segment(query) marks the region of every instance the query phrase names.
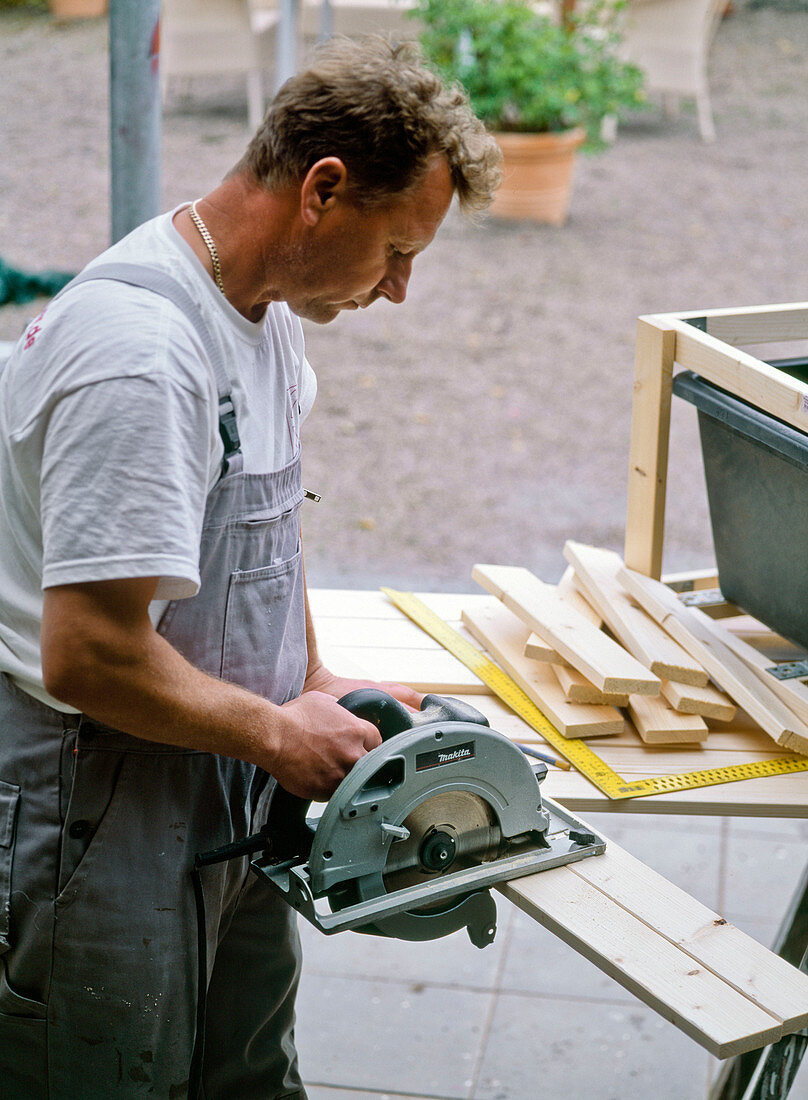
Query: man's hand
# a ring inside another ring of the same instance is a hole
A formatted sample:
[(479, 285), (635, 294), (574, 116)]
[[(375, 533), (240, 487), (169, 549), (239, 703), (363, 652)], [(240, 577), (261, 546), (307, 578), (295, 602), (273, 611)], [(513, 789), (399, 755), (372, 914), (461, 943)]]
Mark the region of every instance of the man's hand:
[(338, 699), (352, 691), (365, 688), (374, 688), (385, 692), (415, 711), (419, 711), (424, 695), (402, 684), (391, 682), (380, 682), (358, 679), (338, 677), (330, 672), (319, 662), (308, 672), (303, 689), (304, 693), (312, 691), (323, 692)]
[(293, 794), (318, 800), (327, 799), (358, 760), (381, 743), (381, 736), (375, 725), (352, 714), (337, 703), (334, 696), (318, 690), (307, 690), (302, 696), (285, 704), (281, 710), (292, 725), (273, 773), (282, 787)]

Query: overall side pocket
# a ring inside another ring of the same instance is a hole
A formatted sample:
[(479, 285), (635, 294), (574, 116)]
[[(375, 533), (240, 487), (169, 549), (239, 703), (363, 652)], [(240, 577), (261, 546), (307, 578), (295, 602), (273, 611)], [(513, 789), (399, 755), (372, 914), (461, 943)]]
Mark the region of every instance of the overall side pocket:
[(15, 827), (20, 795), (20, 786), (0, 781), (0, 956), (10, 949), (10, 912), (11, 878), (14, 848)]

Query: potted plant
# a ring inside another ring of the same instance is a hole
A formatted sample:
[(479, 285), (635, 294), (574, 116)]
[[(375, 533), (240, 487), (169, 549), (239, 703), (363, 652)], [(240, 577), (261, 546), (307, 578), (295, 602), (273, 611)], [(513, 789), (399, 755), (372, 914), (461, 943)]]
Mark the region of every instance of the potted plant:
[(618, 5), (598, 0), (556, 22), (529, 0), (416, 0), (412, 13), (422, 24), (420, 39), (424, 55), (445, 80), (463, 85), (477, 114), (497, 138), (504, 153), (503, 182), (491, 208), (494, 215), (563, 224), (567, 214), (575, 151), (586, 141), (591, 148), (602, 144), (601, 133), (604, 119), (617, 117), (622, 110), (643, 105), (642, 74), (636, 67), (621, 60), (616, 22)]
[(65, 22), (75, 19), (94, 18), (106, 14), (108, 7), (108, 0), (48, 0), (49, 9), (57, 22)]

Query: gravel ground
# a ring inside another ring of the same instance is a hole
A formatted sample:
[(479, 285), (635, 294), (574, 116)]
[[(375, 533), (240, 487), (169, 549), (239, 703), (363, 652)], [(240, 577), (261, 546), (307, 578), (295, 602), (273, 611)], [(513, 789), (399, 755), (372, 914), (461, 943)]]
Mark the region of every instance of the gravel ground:
[[(611, 149), (579, 160), (570, 219), (563, 229), (487, 220), (474, 225), (453, 210), (432, 247), (417, 262), (407, 303), (347, 316), (325, 327), (307, 325), (310, 358), (320, 378), (320, 397), (305, 429), (305, 483), (324, 497), (305, 514), (309, 583), (356, 587), (385, 583), (422, 589), (469, 590), (471, 566), (476, 560), (525, 565), (552, 581), (562, 573), (562, 545), (568, 537), (621, 549), (623, 544), (635, 320), (643, 313), (804, 300), (808, 234), (805, 139), (808, 121), (808, 15), (739, 4), (718, 30), (709, 68), (718, 139), (711, 147), (700, 142), (692, 108), (669, 120), (657, 105), (623, 124)], [(0, 256), (17, 267), (77, 269), (107, 245), (109, 232), (106, 20), (58, 26), (42, 15), (0, 12), (0, 73), (6, 107), (0, 120)], [(239, 156), (247, 138), (245, 94), (239, 84), (196, 80), (187, 98), (171, 93), (164, 116), (163, 199), (166, 207), (205, 193)], [(709, 564), (712, 552), (694, 416), (689, 406), (674, 410), (665, 567), (678, 569)], [(0, 308), (0, 340), (14, 339), (38, 305)]]

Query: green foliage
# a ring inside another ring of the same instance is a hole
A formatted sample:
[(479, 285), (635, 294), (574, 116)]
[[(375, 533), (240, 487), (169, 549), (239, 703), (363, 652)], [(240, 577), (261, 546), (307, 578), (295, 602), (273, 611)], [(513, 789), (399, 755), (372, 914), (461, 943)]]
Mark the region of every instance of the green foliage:
[(490, 129), (500, 131), (559, 131), (579, 126), (586, 129), (590, 143), (598, 144), (601, 121), (607, 116), (643, 105), (642, 74), (636, 67), (618, 59), (619, 37), (614, 22), (619, 6), (604, 0), (596, 0), (581, 13), (575, 13), (565, 28), (538, 13), (528, 0), (417, 0), (413, 13), (425, 25), (420, 39), (425, 56), (444, 80), (464, 86), (474, 110)]
[(45, 11), (48, 9), (47, 0), (0, 0), (0, 13), (4, 10), (18, 10)]

